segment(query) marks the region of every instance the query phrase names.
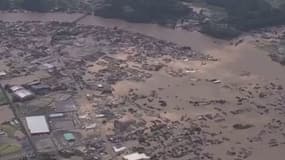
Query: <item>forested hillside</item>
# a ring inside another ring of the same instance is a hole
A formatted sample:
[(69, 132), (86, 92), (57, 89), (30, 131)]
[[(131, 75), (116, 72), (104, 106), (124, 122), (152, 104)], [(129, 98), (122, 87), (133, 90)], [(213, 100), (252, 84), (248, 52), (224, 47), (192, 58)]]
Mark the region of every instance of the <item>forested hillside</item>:
[[(73, 0), (0, 0), (0, 10), (22, 9), (41, 12), (54, 11), (69, 11), (94, 13), (99, 16), (110, 18), (116, 18), (134, 22), (170, 24), (176, 24), (177, 21), (182, 20), (189, 20), (194, 19), (199, 21), (201, 25), (201, 31), (210, 35), (222, 38), (229, 38), (237, 36), (242, 32), (265, 27), (285, 24), (285, 3), (280, 0), (91, 0), (87, 1)], [(206, 18), (197, 17), (189, 5), (187, 6), (184, 2), (190, 3), (194, 1), (199, 3), (203, 3), (209, 6), (215, 6), (221, 8), (226, 12), (227, 16), (218, 20), (214, 18), (205, 20)], [(100, 3), (100, 7), (98, 7), (98, 3)]]
[[(259, 28), (277, 25), (285, 24), (285, 5), (273, 6), (267, 1), (263, 0), (206, 0), (207, 4), (218, 6), (224, 8), (228, 14), (227, 18), (224, 19), (214, 24), (210, 22), (202, 29), (206, 32), (214, 35), (218, 35), (223, 34), (230, 37), (233, 35), (227, 33), (228, 31), (227, 28), (237, 31), (246, 31)], [(225, 25), (229, 26), (226, 28), (223, 26)]]

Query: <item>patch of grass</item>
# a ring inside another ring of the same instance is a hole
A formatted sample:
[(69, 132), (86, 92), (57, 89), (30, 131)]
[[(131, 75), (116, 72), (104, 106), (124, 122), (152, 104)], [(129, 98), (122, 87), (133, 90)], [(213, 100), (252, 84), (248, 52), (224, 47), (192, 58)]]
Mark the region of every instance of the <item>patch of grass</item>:
[(3, 105), (8, 103), (8, 101), (5, 96), (2, 90), (0, 90), (0, 105)]
[(19, 145), (11, 144), (0, 144), (0, 158), (1, 156), (1, 155), (5, 155), (15, 153), (21, 151), (21, 147)]
[(16, 133), (17, 128), (14, 127), (8, 124), (4, 124), (0, 126), (0, 130), (1, 129), (7, 133), (9, 137), (14, 137), (15, 131)]

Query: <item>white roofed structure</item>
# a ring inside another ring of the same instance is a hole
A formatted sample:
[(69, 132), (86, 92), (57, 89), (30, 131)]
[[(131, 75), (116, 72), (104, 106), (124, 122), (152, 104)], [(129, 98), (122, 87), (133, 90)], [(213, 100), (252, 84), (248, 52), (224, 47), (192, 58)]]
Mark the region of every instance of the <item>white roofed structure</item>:
[(122, 157), (126, 160), (140, 160), (149, 159), (151, 158), (143, 153), (138, 153), (137, 152), (127, 155), (126, 155)]
[(13, 86), (9, 89), (11, 89), (11, 91), (15, 92), (16, 91), (24, 88), (21, 86)]
[(22, 90), (18, 90), (13, 93), (21, 99), (24, 99), (29, 97), (33, 97), (33, 93), (28, 90), (24, 89), (20, 89)]
[(17, 99), (22, 101), (23, 100), (28, 100), (33, 98), (34, 97), (34, 93), (29, 90), (28, 90), (21, 86), (14, 86), (10, 87), (10, 90), (13, 92)]
[(45, 116), (28, 116), (30, 117), (26, 117), (26, 120), (28, 128), (31, 134), (45, 134), (50, 132), (50, 130), (46, 119)]

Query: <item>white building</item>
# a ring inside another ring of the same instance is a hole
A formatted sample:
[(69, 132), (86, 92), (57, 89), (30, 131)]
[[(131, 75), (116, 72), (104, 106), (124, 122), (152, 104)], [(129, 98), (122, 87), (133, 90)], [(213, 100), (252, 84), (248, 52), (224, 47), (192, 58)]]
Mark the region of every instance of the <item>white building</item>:
[(25, 100), (32, 99), (34, 96), (34, 94), (30, 91), (21, 86), (12, 86), (10, 89), (14, 94), (18, 100)]
[(28, 116), (30, 117), (26, 117), (26, 120), (28, 128), (31, 134), (45, 134), (50, 132), (50, 130), (46, 119), (45, 116)]

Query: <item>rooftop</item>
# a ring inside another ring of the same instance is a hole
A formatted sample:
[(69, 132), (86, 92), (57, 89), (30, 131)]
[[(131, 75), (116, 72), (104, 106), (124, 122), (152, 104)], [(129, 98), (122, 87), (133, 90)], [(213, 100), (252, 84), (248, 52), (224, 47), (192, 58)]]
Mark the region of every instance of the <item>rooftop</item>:
[(26, 121), (31, 134), (39, 134), (48, 133), (50, 132), (47, 121), (46, 120), (45, 116), (28, 116), (30, 117), (26, 117)]
[(143, 153), (138, 153), (137, 152), (127, 155), (126, 155), (122, 157), (126, 160), (138, 160), (149, 159), (151, 158), (147, 156)]
[(28, 90), (24, 89), (21, 89), (14, 92), (14, 94), (18, 96), (18, 97), (22, 99), (33, 96), (33, 93)]
[(64, 135), (64, 139), (67, 141), (71, 141), (75, 140), (75, 136), (71, 133), (65, 133)]
[(14, 92), (20, 89), (24, 89), (23, 88), (22, 86), (13, 86), (9, 89), (12, 89), (10, 90)]

